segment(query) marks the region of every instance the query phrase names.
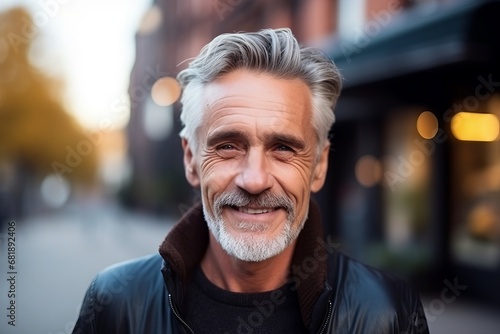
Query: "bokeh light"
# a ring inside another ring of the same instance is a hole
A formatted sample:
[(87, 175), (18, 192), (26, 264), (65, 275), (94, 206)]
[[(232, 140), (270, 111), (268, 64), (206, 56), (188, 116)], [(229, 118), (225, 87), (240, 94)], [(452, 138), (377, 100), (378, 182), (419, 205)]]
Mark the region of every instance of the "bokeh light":
[(58, 208), (63, 206), (68, 201), (71, 191), (70, 185), (68, 181), (63, 177), (55, 174), (49, 174), (43, 181), (41, 185), (41, 193), (43, 201), (49, 206), (54, 208)]
[(425, 139), (432, 139), (437, 134), (438, 130), (438, 121), (436, 117), (432, 112), (428, 111), (423, 111), (419, 116), (417, 120), (417, 124), (416, 124), (419, 135)]
[(144, 15), (140, 24), (138, 31), (139, 34), (146, 35), (150, 34), (156, 31), (160, 27), (163, 20), (163, 14), (161, 10), (158, 5), (153, 5)]
[(371, 155), (365, 155), (358, 159), (355, 168), (355, 175), (356, 179), (362, 186), (367, 187), (371, 187), (377, 184), (380, 180), (382, 176), (382, 165), (378, 159)]
[(494, 141), (498, 138), (500, 130), (498, 117), (493, 114), (462, 112), (461, 112), (452, 117), (451, 128), (453, 134), (458, 140), (467, 141), (490, 142)]
[(175, 78), (169, 77), (162, 77), (155, 82), (151, 90), (151, 94), (153, 101), (157, 104), (161, 106), (167, 106), (172, 104), (179, 98), (181, 90), (179, 84)]
[(163, 107), (154, 102), (150, 97), (146, 103), (142, 116), (142, 120), (145, 134), (150, 140), (155, 141), (160, 141), (166, 139), (171, 133), (173, 129), (174, 116), (173, 109), (172, 105), (167, 106)]

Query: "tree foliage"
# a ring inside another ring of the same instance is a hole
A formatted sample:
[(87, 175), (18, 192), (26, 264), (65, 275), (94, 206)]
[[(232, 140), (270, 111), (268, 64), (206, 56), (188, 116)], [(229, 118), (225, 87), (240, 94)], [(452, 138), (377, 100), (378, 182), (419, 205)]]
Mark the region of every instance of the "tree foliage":
[[(61, 84), (56, 80), (49, 77), (33, 66), (29, 60), (30, 47), (35, 38), (37, 29), (28, 12), (21, 8), (14, 8), (0, 15), (0, 161), (5, 160), (9, 161), (15, 165), (21, 165), (36, 174), (45, 174), (57, 172), (53, 166), (67, 166), (65, 176), (73, 180), (89, 181), (94, 177), (96, 164), (97, 149), (88, 139), (80, 125), (66, 111), (61, 99)], [(73, 158), (72, 165), (68, 166), (70, 152), (84, 153), (76, 164)]]

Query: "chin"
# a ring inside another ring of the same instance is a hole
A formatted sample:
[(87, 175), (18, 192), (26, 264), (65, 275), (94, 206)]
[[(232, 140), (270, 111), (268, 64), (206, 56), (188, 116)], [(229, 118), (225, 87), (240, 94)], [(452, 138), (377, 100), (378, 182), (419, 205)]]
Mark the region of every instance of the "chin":
[(233, 235), (221, 229), (217, 240), (225, 251), (230, 255), (240, 260), (247, 262), (261, 262), (272, 258), (282, 253), (295, 239), (298, 233), (292, 233), (291, 228), (285, 228), (276, 236), (271, 236), (262, 234), (248, 233)]

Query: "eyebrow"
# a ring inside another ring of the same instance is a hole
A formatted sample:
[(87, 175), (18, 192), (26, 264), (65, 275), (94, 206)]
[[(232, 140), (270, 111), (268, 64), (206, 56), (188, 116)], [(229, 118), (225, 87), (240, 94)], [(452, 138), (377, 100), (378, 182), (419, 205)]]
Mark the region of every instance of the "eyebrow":
[[(264, 136), (266, 143), (279, 143), (300, 150), (304, 149), (306, 146), (305, 142), (297, 137), (289, 134), (283, 134), (271, 133)], [(223, 141), (228, 140), (248, 141), (247, 136), (243, 133), (239, 131), (233, 130), (226, 131), (221, 131), (214, 134), (208, 137), (207, 142), (207, 146), (213, 146)]]
[(217, 132), (214, 134), (209, 136), (207, 140), (207, 146), (209, 147), (226, 140), (244, 140), (247, 138), (246, 137), (242, 132), (238, 131), (219, 131), (221, 132)]
[(271, 133), (273, 134), (266, 135), (265, 138), (267, 142), (278, 143), (280, 143), (293, 148), (300, 150), (304, 149), (306, 146), (305, 142), (297, 137), (292, 135), (286, 134), (281, 134)]

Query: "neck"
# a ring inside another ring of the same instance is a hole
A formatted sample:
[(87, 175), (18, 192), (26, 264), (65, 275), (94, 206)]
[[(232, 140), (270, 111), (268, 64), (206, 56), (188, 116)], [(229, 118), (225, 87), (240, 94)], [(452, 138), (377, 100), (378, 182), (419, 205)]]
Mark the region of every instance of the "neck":
[(269, 259), (259, 262), (248, 262), (240, 260), (230, 255), (224, 250), (210, 232), (209, 239), (209, 244), (206, 252), (201, 262), (201, 267), (205, 275), (212, 283), (221, 288), (232, 292), (251, 293), (269, 291), (277, 289), (285, 284), (291, 264), (295, 245), (295, 241), (281, 253)]

